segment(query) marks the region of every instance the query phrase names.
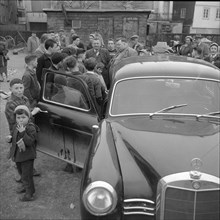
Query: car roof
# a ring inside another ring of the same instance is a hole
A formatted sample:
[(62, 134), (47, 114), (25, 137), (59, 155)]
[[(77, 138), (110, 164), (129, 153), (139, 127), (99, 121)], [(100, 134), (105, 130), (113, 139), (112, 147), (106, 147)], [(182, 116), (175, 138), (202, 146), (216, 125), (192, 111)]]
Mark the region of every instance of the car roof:
[(195, 77), (212, 79), (216, 80), (220, 80), (220, 69), (219, 69), (210, 63), (203, 60), (187, 57), (174, 55), (160, 54), (159, 55), (147, 56), (138, 56), (126, 58), (117, 64), (114, 68), (114, 82), (125, 78), (136, 77), (156, 76), (160, 76), (189, 77)]

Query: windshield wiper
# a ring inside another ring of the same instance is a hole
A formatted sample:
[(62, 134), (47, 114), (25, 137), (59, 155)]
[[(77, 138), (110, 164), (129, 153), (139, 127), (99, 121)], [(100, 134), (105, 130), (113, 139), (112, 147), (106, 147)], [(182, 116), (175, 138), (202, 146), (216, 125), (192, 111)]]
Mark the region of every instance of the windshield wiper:
[(214, 116), (220, 114), (220, 111), (216, 111), (218, 112), (212, 112), (205, 114), (208, 115)]
[(174, 109), (186, 106), (189, 104), (178, 104), (180, 105), (175, 105), (167, 107), (153, 113), (149, 114), (149, 115), (151, 118), (154, 114), (161, 113)]
[(197, 119), (203, 117), (211, 116), (215, 116), (220, 114), (220, 111), (216, 111), (218, 112), (212, 112), (200, 115), (195, 116), (197, 117)]

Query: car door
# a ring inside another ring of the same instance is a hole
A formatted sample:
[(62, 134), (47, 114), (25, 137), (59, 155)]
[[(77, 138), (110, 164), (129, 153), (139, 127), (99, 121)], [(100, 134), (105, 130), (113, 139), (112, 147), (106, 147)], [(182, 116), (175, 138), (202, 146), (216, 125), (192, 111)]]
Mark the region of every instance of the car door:
[(35, 122), (39, 128), (37, 150), (62, 160), (79, 167), (83, 167), (86, 156), (92, 136), (92, 129), (93, 125), (98, 125), (99, 118), (98, 109), (88, 91), (88, 88), (85, 82), (78, 76), (70, 76), (63, 73), (49, 70), (44, 73), (40, 100), (38, 106), (42, 111), (36, 115)]

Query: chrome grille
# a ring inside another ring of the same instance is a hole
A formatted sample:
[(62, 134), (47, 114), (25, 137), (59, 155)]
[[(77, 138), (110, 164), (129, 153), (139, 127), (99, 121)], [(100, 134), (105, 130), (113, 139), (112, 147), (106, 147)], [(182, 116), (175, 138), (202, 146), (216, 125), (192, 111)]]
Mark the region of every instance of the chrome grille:
[(164, 177), (159, 181), (157, 190), (156, 209), (156, 219), (161, 220), (219, 220), (220, 210), (220, 182), (219, 178), (208, 174), (202, 173), (199, 178), (195, 180), (191, 178), (190, 172), (185, 172), (181, 173), (174, 174)]
[(128, 199), (124, 200), (123, 209), (124, 209), (123, 211), (124, 215), (141, 215), (154, 216), (155, 214), (155, 203), (151, 200), (135, 198), (131, 199)]
[(190, 191), (185, 189), (181, 189), (169, 187), (166, 190), (165, 197), (164, 220), (174, 220), (178, 219), (191, 220), (219, 220), (219, 190), (205, 191)]

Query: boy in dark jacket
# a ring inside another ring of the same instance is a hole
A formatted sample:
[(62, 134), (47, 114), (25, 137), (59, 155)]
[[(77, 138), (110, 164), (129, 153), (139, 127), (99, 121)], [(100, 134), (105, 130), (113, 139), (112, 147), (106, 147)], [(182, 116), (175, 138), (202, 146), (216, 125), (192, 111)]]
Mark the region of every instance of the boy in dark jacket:
[(24, 95), (28, 98), (30, 103), (30, 107), (32, 108), (36, 107), (38, 100), (39, 102), (40, 90), (40, 85), (37, 79), (36, 73), (37, 61), (37, 56), (35, 55), (27, 55), (25, 58), (26, 67), (25, 72), (22, 78), (23, 83), (24, 87)]
[(35, 125), (30, 121), (31, 114), (29, 108), (24, 105), (20, 105), (16, 107), (14, 112), (16, 120), (16, 124), (13, 128), (12, 135), (7, 137), (7, 141), (12, 142), (12, 146), (10, 150), (10, 157), (16, 164), (18, 170), (21, 175), (22, 183), (22, 187), (17, 189), (17, 193), (26, 193), (18, 199), (21, 201), (30, 201), (34, 200), (33, 195), (35, 193), (35, 189), (33, 177), (33, 168), (34, 160), (36, 157), (36, 143), (37, 133)]

